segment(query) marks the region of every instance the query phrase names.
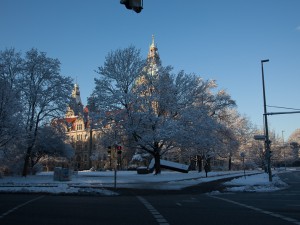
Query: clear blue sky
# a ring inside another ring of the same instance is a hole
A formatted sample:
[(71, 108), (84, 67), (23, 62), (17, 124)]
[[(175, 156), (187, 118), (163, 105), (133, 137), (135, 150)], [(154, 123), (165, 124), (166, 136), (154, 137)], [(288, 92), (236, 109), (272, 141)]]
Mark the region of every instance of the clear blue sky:
[[(144, 0), (144, 9), (139, 15), (127, 9), (116, 0), (0, 0), (0, 50), (12, 47), (23, 52), (33, 47), (45, 52), (51, 57), (58, 58), (61, 62), (62, 74), (73, 77), (80, 86), (82, 99), (85, 104), (94, 87), (94, 79), (97, 75), (94, 71), (102, 64), (107, 53), (118, 48), (125, 48), (132, 44), (141, 49), (142, 55), (146, 57), (151, 40), (151, 35), (154, 34), (163, 65), (174, 65), (174, 73), (182, 69), (188, 72), (194, 72), (207, 79), (216, 79), (220, 88), (226, 89), (237, 103), (239, 112), (247, 117), (261, 129), (263, 121), (263, 105), (261, 72), (260, 59), (271, 59), (264, 65), (266, 88), (267, 104), (300, 109), (299, 93), (300, 77), (300, 0), (294, 0), (189, 0), (185, 1), (175, 0)], [(295, 129), (300, 128), (300, 114), (269, 116), (270, 128), (280, 135), (284, 129), (285, 140)], [(279, 109), (268, 108), (268, 112), (283, 111)]]

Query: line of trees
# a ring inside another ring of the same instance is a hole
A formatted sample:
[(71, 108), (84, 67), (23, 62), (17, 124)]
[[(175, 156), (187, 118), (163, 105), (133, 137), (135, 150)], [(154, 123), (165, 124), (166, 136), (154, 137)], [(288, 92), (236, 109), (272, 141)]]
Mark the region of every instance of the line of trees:
[[(100, 75), (95, 80), (95, 87), (91, 95), (88, 99), (88, 105), (92, 127), (103, 128), (102, 139), (102, 145), (122, 144), (126, 150), (126, 154), (121, 157), (131, 157), (136, 153), (143, 155), (152, 156), (155, 160), (155, 172), (160, 174), (160, 159), (167, 156), (178, 161), (190, 163), (191, 159), (196, 159), (199, 171), (204, 166), (209, 169), (212, 158), (226, 159), (229, 171), (241, 161), (241, 152), (245, 153), (247, 162), (249, 167), (264, 167), (265, 161), (263, 143), (253, 140), (254, 134), (262, 133), (252, 126), (248, 119), (237, 112), (235, 102), (225, 90), (218, 90), (216, 80), (207, 80), (196, 74), (189, 74), (182, 71), (174, 73), (172, 67), (168, 66), (164, 67), (159, 60), (155, 65), (141, 56), (140, 51), (133, 46), (113, 51), (106, 56), (104, 64), (96, 72)], [(68, 144), (64, 129), (58, 126), (49, 126), (55, 119), (64, 117), (73, 85), (72, 78), (60, 75), (60, 60), (48, 57), (45, 52), (40, 52), (36, 49), (31, 49), (23, 55), (13, 49), (7, 49), (0, 52), (0, 169), (7, 168), (26, 176), (41, 159), (51, 156), (62, 156), (70, 158), (74, 155), (74, 151)], [(295, 131), (287, 144), (283, 140), (271, 134), (273, 157), (273, 164), (292, 163), (299, 159), (299, 131)]]
[(24, 56), (19, 52), (13, 49), (7, 49), (0, 52), (0, 152), (0, 160), (1, 168), (12, 168), (17, 172), (22, 171), (22, 175), (26, 176), (36, 163), (44, 156), (58, 155), (70, 157), (73, 153), (71, 148), (65, 144), (65, 138), (64, 133), (48, 125), (55, 118), (59, 118), (64, 114), (72, 88), (72, 81), (70, 77), (63, 77), (60, 73), (60, 64), (59, 60), (48, 57), (45, 52), (40, 52), (36, 49), (32, 49), (26, 52)]

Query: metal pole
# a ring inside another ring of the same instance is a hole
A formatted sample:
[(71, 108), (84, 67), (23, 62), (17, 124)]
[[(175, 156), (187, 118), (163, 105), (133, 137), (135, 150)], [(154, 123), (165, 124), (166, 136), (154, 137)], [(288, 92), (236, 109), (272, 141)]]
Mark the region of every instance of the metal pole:
[(244, 161), (245, 157), (243, 157), (243, 164), (244, 176), (245, 180), (246, 179), (245, 166), (245, 165)]
[(90, 128), (90, 132), (89, 147), (89, 168), (92, 168), (92, 162), (91, 158), (93, 146), (93, 139), (92, 135), (93, 135), (92, 127), (92, 123), (91, 121)]
[(285, 169), (286, 171), (286, 159), (285, 152), (284, 139), (284, 131), (282, 131), (282, 137), (283, 151), (284, 161)]
[(114, 189), (117, 189), (117, 168), (115, 165), (114, 174)]
[(266, 103), (265, 86), (264, 76), (263, 63), (265, 62), (269, 62), (269, 59), (265, 59), (267, 60), (261, 60), (262, 76), (263, 93), (264, 109), (264, 114), (265, 130), (265, 134), (266, 138), (265, 139), (265, 143), (267, 162), (267, 166), (269, 177), (269, 181), (272, 182), (272, 176), (271, 165), (270, 144), (268, 128), (267, 113)]

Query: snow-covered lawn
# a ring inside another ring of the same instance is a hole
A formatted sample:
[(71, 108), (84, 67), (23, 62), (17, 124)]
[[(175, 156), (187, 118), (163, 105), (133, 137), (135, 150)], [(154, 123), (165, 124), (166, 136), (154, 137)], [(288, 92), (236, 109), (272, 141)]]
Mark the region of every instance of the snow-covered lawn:
[(234, 179), (228, 182), (224, 183), (227, 187), (226, 191), (230, 191), (237, 192), (235, 191), (244, 192), (267, 192), (280, 190), (286, 188), (288, 185), (281, 180), (277, 175), (273, 176), (272, 181), (273, 182), (269, 182), (269, 178), (268, 174), (264, 173), (260, 174), (259, 174), (252, 176), (250, 176)]
[[(146, 174), (141, 175), (134, 171), (117, 171), (116, 182), (115, 181), (114, 171), (99, 172), (89, 171), (82, 171), (72, 177), (70, 181), (54, 181), (53, 176), (53, 172), (43, 172), (33, 176), (22, 177), (18, 176), (13, 176), (0, 178), (0, 192), (26, 192), (53, 193), (57, 194), (64, 193), (95, 193), (103, 195), (117, 195), (117, 193), (113, 191), (107, 190), (107, 188), (120, 188), (160, 189), (161, 190), (179, 190), (183, 188), (201, 183), (215, 180), (223, 178), (234, 177), (245, 173), (242, 171), (234, 171), (212, 172), (209, 173), (207, 179), (204, 172), (200, 173), (191, 170), (189, 173), (184, 173), (164, 171), (160, 175)], [(238, 178), (226, 183), (228, 191), (273, 191), (281, 188), (285, 188), (286, 184), (283, 182), (275, 175), (272, 184), (268, 180), (268, 176), (260, 171), (247, 171), (245, 177)]]

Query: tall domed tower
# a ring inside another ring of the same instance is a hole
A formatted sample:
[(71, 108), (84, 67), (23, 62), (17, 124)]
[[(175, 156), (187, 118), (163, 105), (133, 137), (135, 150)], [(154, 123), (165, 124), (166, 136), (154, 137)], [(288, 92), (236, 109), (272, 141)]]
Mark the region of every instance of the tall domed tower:
[(72, 96), (69, 107), (74, 111), (74, 116), (82, 116), (83, 114), (83, 106), (80, 95), (79, 85), (77, 84), (75, 84), (72, 93), (71, 98)]
[(146, 65), (143, 69), (143, 71), (141, 75), (137, 78), (135, 83), (137, 87), (138, 86), (144, 83), (147, 83), (148, 81), (147, 75), (148, 76), (150, 75), (154, 77), (158, 76), (158, 72), (159, 68), (161, 65), (160, 57), (159, 55), (157, 46), (155, 42), (154, 35), (152, 35), (152, 42), (149, 47), (149, 51), (147, 57), (147, 61)]
[(158, 51), (157, 45), (155, 43), (155, 39), (153, 34), (152, 37), (152, 42), (149, 48), (149, 50), (147, 58), (147, 64), (146, 68), (148, 73), (152, 75), (156, 75), (158, 70), (158, 68), (161, 64), (160, 57)]

